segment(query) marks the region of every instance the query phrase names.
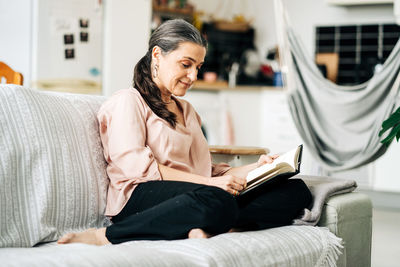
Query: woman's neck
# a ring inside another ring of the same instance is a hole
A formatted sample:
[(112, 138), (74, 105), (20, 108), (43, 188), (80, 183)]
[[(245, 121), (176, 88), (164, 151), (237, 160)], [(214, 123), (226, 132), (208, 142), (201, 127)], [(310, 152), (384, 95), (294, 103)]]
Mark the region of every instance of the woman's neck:
[(161, 98), (164, 103), (169, 104), (172, 102), (173, 102), (172, 95), (172, 94), (168, 89), (163, 86), (161, 86), (159, 80), (157, 79), (155, 79), (153, 80), (158, 87), (160, 91), (161, 95)]
[(164, 90), (160, 89), (161, 95), (161, 99), (162, 99), (164, 103), (168, 104), (172, 102), (173, 102), (172, 94), (167, 90), (166, 89)]

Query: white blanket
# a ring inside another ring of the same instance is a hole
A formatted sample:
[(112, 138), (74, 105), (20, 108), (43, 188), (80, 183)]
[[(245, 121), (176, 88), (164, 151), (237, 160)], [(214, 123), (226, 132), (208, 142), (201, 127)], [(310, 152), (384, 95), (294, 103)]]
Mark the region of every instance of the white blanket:
[(114, 245), (109, 245), (101, 247), (81, 244), (58, 245), (54, 243), (49, 243), (35, 248), (0, 248), (0, 261), (3, 266), (56, 266), (147, 266), (224, 266), (229, 267), (293, 266), (297, 267), (306, 266), (336, 266), (336, 260), (342, 247), (339, 239), (325, 228), (306, 226), (288, 226), (259, 231), (223, 234), (207, 239), (191, 239), (172, 241), (135, 241)]

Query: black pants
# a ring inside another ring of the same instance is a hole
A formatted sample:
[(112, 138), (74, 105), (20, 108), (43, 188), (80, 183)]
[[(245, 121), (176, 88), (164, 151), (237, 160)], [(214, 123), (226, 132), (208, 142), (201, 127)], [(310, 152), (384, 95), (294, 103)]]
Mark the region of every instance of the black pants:
[(113, 225), (106, 228), (106, 236), (110, 242), (114, 244), (134, 240), (170, 240), (187, 238), (189, 231), (194, 228), (200, 228), (211, 234), (218, 234), (226, 232), (233, 228), (240, 228), (252, 230), (271, 228), (291, 224), (292, 220), (299, 215), (302, 210), (310, 205), (312, 196), (309, 190), (301, 179), (289, 179), (278, 184), (259, 187), (242, 196), (235, 197), (220, 188), (198, 184), (174, 181), (151, 181), (138, 185), (128, 202), (119, 214), (112, 218)]

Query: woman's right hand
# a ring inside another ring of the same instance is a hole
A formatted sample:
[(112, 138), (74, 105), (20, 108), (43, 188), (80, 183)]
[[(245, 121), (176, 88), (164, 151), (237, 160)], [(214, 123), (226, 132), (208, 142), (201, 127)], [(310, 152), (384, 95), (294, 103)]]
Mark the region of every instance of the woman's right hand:
[(212, 177), (209, 181), (209, 185), (218, 187), (228, 192), (233, 195), (236, 195), (246, 187), (246, 180), (247, 179), (238, 177), (231, 175), (224, 175), (222, 176)]

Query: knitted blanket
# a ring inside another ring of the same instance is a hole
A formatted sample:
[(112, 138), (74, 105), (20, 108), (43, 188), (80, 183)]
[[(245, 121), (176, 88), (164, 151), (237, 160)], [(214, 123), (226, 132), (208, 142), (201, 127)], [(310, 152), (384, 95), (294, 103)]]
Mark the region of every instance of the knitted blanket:
[(309, 209), (304, 209), (304, 214), (293, 222), (294, 225), (316, 225), (320, 218), (324, 204), (328, 198), (334, 195), (351, 192), (358, 186), (354, 180), (344, 180), (335, 178), (319, 176), (298, 175), (293, 178), (299, 178), (303, 180), (307, 185), (312, 193), (313, 199), (312, 203)]

